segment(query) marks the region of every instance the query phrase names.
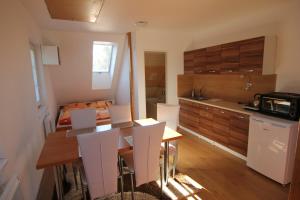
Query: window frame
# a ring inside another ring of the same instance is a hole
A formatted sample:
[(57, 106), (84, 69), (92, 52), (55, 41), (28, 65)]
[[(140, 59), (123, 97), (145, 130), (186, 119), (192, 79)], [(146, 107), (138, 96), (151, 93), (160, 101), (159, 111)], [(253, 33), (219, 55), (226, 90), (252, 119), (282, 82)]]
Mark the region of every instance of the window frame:
[[(114, 56), (113, 57), (114, 51), (114, 50), (116, 47), (116, 45), (115, 44), (111, 42), (97, 41), (93, 41), (93, 45), (92, 52), (93, 50), (92, 65), (92, 72), (95, 73), (109, 73), (111, 72), (112, 64), (113, 63), (112, 60)], [(94, 45), (102, 45), (111, 46), (111, 49), (109, 63), (108, 70), (106, 71), (94, 71)]]
[[(32, 78), (34, 87), (35, 101), (36, 103), (38, 108), (40, 108), (42, 105), (42, 100), (41, 87), (39, 73), (38, 65), (37, 60), (37, 51), (34, 45), (30, 43), (30, 50), (29, 48), (30, 60), (31, 64)], [(33, 58), (32, 58), (32, 56), (33, 54)]]

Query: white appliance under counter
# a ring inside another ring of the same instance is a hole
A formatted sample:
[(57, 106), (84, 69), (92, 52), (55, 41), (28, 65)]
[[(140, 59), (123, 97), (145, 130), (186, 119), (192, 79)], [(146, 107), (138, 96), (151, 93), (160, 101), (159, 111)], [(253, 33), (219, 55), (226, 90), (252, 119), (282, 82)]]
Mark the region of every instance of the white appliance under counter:
[(268, 116), (260, 114), (254, 114), (250, 116), (250, 120), (249, 135), (248, 143), (247, 166), (272, 179), (282, 184), (287, 184), (291, 182), (294, 163), (295, 157), (296, 145), (298, 134), (298, 126), (299, 122), (291, 121)]

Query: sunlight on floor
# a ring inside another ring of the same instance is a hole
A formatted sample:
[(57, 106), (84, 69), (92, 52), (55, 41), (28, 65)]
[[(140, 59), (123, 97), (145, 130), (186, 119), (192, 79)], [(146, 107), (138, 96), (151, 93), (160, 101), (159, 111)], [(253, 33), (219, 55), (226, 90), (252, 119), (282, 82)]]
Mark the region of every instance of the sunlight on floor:
[[(181, 179), (179, 180), (171, 178), (169, 180), (169, 185), (163, 187), (163, 192), (173, 200), (175, 200), (185, 198), (189, 200), (203, 200), (199, 197), (198, 193), (201, 191), (199, 190), (206, 189), (190, 177), (186, 175), (183, 175)], [(160, 181), (157, 181), (158, 186), (160, 187)], [(172, 191), (172, 189), (174, 190), (175, 188), (175, 191)]]

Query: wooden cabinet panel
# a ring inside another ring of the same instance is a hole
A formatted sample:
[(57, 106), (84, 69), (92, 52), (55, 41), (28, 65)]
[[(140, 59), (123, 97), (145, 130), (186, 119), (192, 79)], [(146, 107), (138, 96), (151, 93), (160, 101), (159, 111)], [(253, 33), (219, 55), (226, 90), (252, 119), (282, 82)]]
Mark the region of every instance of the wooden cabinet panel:
[(242, 154), (246, 156), (247, 154), (248, 135), (249, 129), (249, 116), (247, 115), (242, 114), (238, 113), (232, 113), (230, 119), (230, 137), (229, 148)]
[(201, 118), (211, 121), (213, 118), (212, 107), (204, 105), (199, 105), (199, 114), (200, 118)]
[(211, 106), (200, 104), (185, 100), (180, 100), (180, 110), (179, 121), (180, 125), (189, 129), (204, 136), (225, 146), (243, 155), (247, 154), (248, 137), (249, 125), (249, 116), (247, 115), (218, 108)]
[(194, 73), (197, 74), (205, 73), (206, 69), (206, 53), (205, 49), (202, 49), (195, 51), (195, 55), (194, 64), (195, 68), (194, 69)]
[(194, 55), (195, 55), (194, 51), (190, 51), (188, 52), (184, 52), (184, 73), (187, 74), (193, 74), (194, 72)]
[(260, 38), (256, 38), (247, 40), (241, 42), (240, 47), (240, 72), (243, 73), (251, 73), (260, 74), (262, 71), (263, 63), (264, 43), (264, 37), (258, 37)]
[(202, 134), (208, 138), (212, 140), (215, 140), (213, 132), (212, 133), (213, 127), (213, 120), (212, 107), (200, 104), (199, 107), (199, 125), (198, 129), (200, 133), (201, 134)]
[(179, 123), (179, 124), (196, 132), (198, 132), (199, 115), (198, 104), (189, 101), (181, 100), (179, 102), (180, 106)]
[(224, 145), (224, 146), (228, 146), (229, 140), (230, 122), (230, 112), (226, 110), (217, 108), (213, 108), (213, 131), (212, 129), (215, 139), (216, 137), (216, 141)]
[(221, 73), (236, 73), (239, 71), (240, 53), (240, 46), (238, 42), (233, 42), (235, 43), (230, 43), (222, 45), (222, 50), (221, 54), (222, 60), (221, 69)]
[(252, 74), (262, 74), (262, 69), (263, 65), (265, 42), (265, 37), (260, 37), (256, 38), (250, 39), (209, 47), (186, 52), (184, 54), (185, 74), (220, 74), (218, 73), (225, 74), (227, 73), (230, 74), (234, 73), (245, 74), (251, 73)]

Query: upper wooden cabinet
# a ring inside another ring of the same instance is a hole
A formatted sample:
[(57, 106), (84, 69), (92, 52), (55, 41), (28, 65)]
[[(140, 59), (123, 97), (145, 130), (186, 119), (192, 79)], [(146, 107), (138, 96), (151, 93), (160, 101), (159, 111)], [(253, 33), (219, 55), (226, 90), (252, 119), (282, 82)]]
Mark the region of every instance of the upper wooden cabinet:
[(223, 44), (205, 48), (184, 52), (184, 70), (185, 74), (243, 74), (248, 73), (260, 75), (263, 74), (274, 74), (274, 70), (276, 45), (276, 37), (270, 37), (261, 37)]

